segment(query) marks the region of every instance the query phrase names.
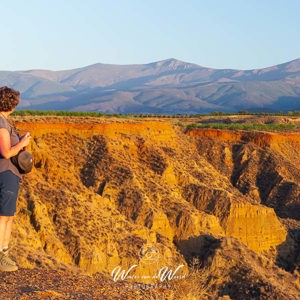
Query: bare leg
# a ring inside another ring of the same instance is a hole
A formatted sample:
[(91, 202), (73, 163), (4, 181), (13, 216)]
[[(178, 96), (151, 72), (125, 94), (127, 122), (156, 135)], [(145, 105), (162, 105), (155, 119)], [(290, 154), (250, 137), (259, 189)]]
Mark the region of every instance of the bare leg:
[(7, 216), (0, 216), (0, 248), (1, 250), (4, 246), (4, 243), (7, 238), (6, 235), (8, 221), (9, 217)]
[(11, 235), (13, 224), (14, 216), (9, 216), (8, 218), (5, 234), (3, 243), (3, 247), (8, 247)]
[(13, 220), (13, 216), (0, 216), (0, 247), (2, 251), (0, 251), (0, 271), (14, 271), (18, 270), (18, 268), (15, 261), (12, 260), (9, 256), (9, 252), (7, 251), (2, 250), (4, 246), (8, 246), (8, 245), (10, 238)]

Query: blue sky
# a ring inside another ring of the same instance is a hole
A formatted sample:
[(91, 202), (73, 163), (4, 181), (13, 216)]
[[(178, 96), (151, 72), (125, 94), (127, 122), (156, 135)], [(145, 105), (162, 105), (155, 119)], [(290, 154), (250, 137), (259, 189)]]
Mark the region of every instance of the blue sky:
[(294, 0), (197, 0), (111, 0), (107, 1), (97, 0), (18, 0), (0, 1), (0, 24), (1, 50), (0, 70), (15, 70), (44, 69), (59, 70), (76, 68), (100, 62), (114, 64), (131, 64), (148, 63), (169, 58), (174, 58), (208, 67), (219, 68), (250, 69), (265, 67), (289, 61), (300, 57), (300, 41), (299, 37), (300, 25), (300, 1)]

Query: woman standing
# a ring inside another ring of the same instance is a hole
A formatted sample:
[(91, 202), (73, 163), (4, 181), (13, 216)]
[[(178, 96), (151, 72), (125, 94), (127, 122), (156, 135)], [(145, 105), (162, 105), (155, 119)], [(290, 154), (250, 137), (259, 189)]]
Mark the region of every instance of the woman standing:
[(17, 265), (9, 256), (9, 243), (13, 224), (14, 214), (16, 211), (16, 204), (19, 188), (19, 183), (22, 176), (15, 165), (11, 162), (10, 158), (18, 154), (21, 149), (29, 144), (30, 140), (30, 133), (28, 132), (20, 139), (14, 128), (10, 123), (8, 119), (10, 115), (18, 104), (20, 99), (20, 93), (13, 89), (5, 86), (0, 88), (0, 271), (14, 271), (18, 269)]

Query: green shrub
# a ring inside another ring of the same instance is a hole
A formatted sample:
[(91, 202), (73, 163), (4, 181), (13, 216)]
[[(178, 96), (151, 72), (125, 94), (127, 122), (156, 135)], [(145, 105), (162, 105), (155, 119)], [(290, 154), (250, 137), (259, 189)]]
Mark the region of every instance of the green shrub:
[(251, 113), (245, 110), (237, 112), (231, 113), (227, 113), (219, 111), (215, 111), (210, 113), (204, 114), (199, 113), (193, 114), (179, 114), (181, 113), (173, 114), (145, 114), (141, 113), (137, 114), (124, 114), (97, 112), (66, 111), (46, 110), (16, 110), (12, 115), (23, 116), (66, 116), (101, 117), (115, 117), (119, 118), (120, 117), (125, 118), (123, 117), (130, 118), (145, 118), (154, 117), (158, 118), (162, 117), (167, 118), (167, 117), (172, 118), (198, 118), (204, 116), (210, 115), (215, 116), (225, 116), (246, 114), (258, 116), (300, 116), (300, 111), (294, 111), (271, 113)]
[(186, 126), (187, 131), (188, 130), (196, 128), (206, 128), (217, 129), (238, 130), (249, 130), (270, 131), (285, 131), (298, 129), (297, 125), (291, 124), (236, 124), (238, 123), (232, 124), (215, 123), (207, 124), (198, 124), (194, 123)]

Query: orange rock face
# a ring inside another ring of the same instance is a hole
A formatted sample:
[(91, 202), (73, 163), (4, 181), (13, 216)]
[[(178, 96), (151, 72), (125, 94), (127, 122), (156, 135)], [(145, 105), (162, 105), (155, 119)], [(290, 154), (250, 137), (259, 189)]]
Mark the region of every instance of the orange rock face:
[[(20, 264), (25, 267), (32, 267), (41, 264), (54, 268), (61, 264), (77, 266), (88, 273), (105, 272), (109, 275), (118, 264), (126, 270), (136, 263), (135, 277), (141, 280), (142, 275), (155, 275), (161, 266), (168, 265), (174, 268), (183, 264), (182, 274), (187, 274), (189, 261), (195, 257), (203, 257), (209, 238), (234, 237), (258, 254), (272, 252), (273, 258), (279, 257), (278, 249), (288, 240), (289, 226), (278, 218), (292, 218), (298, 223), (299, 213), (291, 211), (299, 206), (299, 170), (294, 161), (299, 158), (299, 135), (211, 130), (194, 130), (184, 133), (182, 129), (166, 121), (146, 121), (119, 119), (110, 120), (46, 118), (42, 119), (18, 121), (18, 127), (24, 131), (30, 131), (33, 138), (29, 149), (35, 157), (35, 169), (24, 177), (18, 207), (14, 237)], [(154, 257), (151, 263), (145, 259), (143, 250), (148, 245)], [(296, 253), (296, 244), (291, 240), (285, 253)], [(293, 158), (287, 155), (292, 152)]]
[[(300, 222), (300, 172), (298, 163), (300, 160), (300, 136), (299, 132), (288, 133), (236, 131), (222, 130), (199, 130), (195, 129), (187, 133), (195, 139), (199, 155), (206, 159), (217, 170), (231, 181), (232, 185), (242, 193), (247, 198), (251, 198), (250, 203), (261, 204), (265, 206), (258, 210), (257, 215), (266, 214), (274, 216), (273, 221), (267, 222), (270, 225), (263, 225), (263, 229), (258, 229), (259, 224), (264, 224), (262, 219), (248, 228), (255, 230), (260, 231), (262, 236), (267, 236), (270, 243), (276, 239), (278, 241), (284, 238), (282, 234), (283, 230), (282, 226), (277, 227), (278, 231), (272, 228), (273, 224), (278, 224), (278, 216), (288, 233), (285, 242), (279, 245), (276, 249), (284, 249), (282, 255), (289, 256), (289, 261), (295, 261), (299, 251), (298, 245)], [(250, 244), (246, 243), (253, 250), (268, 248), (268, 242), (261, 240)], [(248, 217), (242, 216), (237, 219), (244, 219), (245, 224), (249, 222), (251, 211), (255, 214), (255, 209), (248, 210)], [(238, 237), (238, 230), (230, 229), (234, 236)], [(274, 209), (275, 213), (267, 209), (266, 207)], [(265, 230), (269, 231), (269, 234), (262, 234)], [(240, 239), (245, 240), (245, 236), (243, 232), (244, 237)]]

